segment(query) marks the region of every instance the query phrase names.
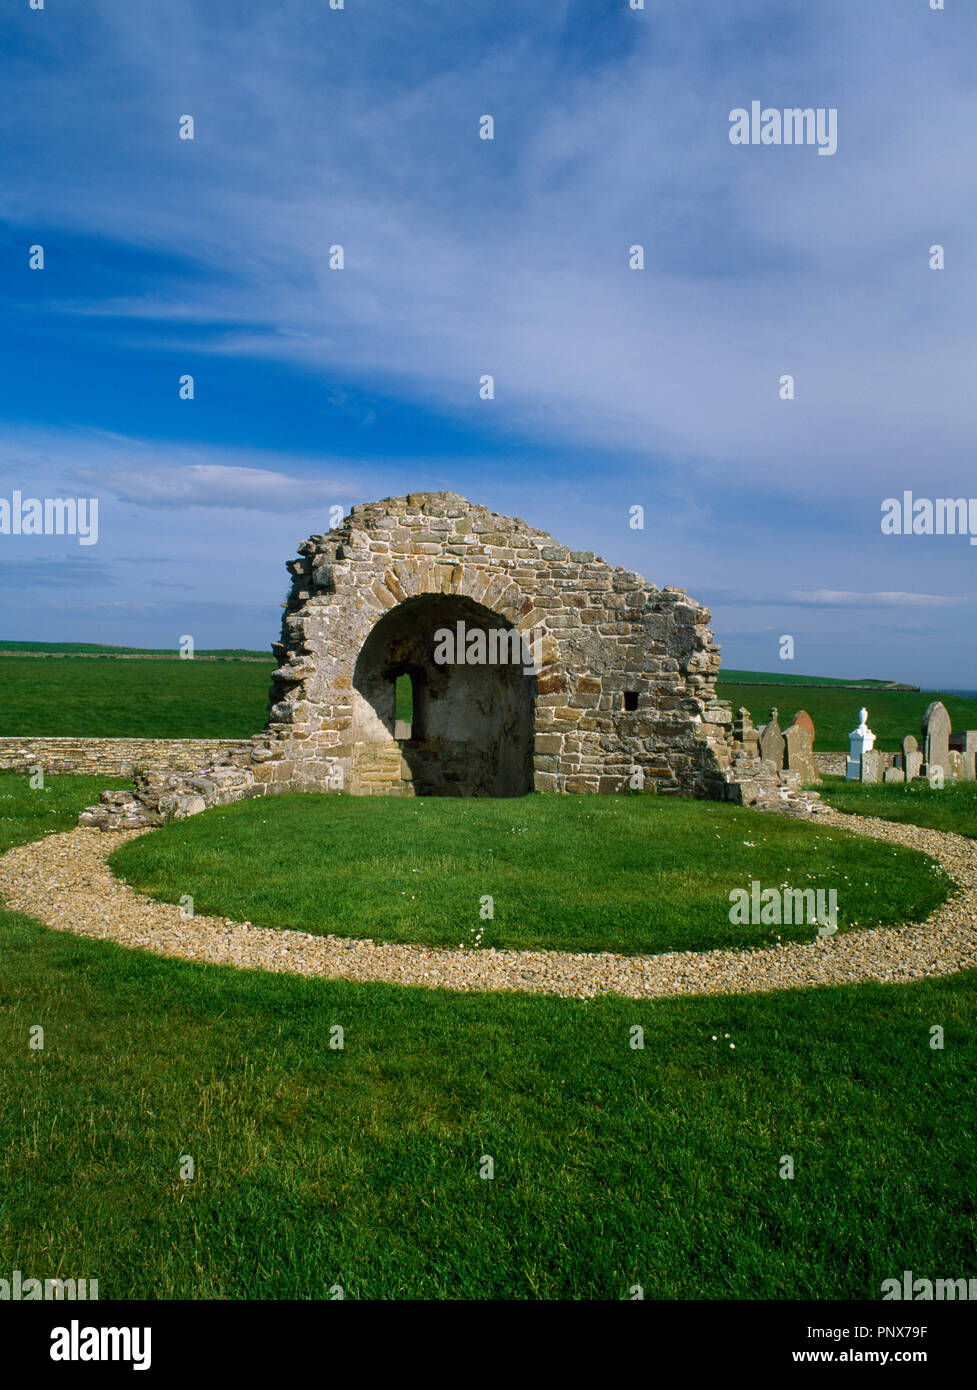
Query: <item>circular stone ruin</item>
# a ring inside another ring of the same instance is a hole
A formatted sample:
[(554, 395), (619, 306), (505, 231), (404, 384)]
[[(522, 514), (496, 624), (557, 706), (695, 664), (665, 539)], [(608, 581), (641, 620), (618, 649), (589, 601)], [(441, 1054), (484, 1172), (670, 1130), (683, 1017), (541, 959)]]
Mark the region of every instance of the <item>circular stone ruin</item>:
[[(715, 697), (720, 654), (708, 627), (710, 612), (675, 587), (659, 588), (636, 573), (559, 544), (547, 533), (446, 492), (413, 494), (354, 507), (338, 527), (300, 543), (282, 623), (268, 722), (246, 752), (191, 774), (149, 773), (138, 779), (135, 792), (106, 792), (81, 823), (111, 829), (158, 824), (217, 804), (268, 793), (313, 790), (392, 795), (518, 796), (529, 792), (614, 793), (631, 789), (757, 803), (784, 777), (733, 740), (731, 707)], [(410, 680), (414, 706), (410, 722), (397, 719), (396, 687), (404, 676)], [(438, 638), (447, 631), (459, 634), (452, 661), (438, 660)], [(779, 787), (781, 803), (794, 793)]]

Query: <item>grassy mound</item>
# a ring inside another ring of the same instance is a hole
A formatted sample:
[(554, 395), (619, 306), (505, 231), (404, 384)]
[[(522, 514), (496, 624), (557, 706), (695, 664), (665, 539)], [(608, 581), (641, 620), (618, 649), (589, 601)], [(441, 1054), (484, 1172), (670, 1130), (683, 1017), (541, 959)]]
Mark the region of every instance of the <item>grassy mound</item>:
[[(949, 891), (949, 881), (926, 856), (837, 831), (715, 803), (639, 796), (597, 797), (532, 796), (516, 800), (354, 798), (305, 794), (238, 803), (164, 828), (121, 847), (109, 860), (114, 871), (139, 890), (173, 903), (190, 893), (197, 912), (268, 926), (392, 941), (471, 946), (480, 932), (483, 947), (638, 953), (768, 945), (778, 940), (812, 940), (814, 925), (732, 925), (729, 892), (758, 880), (762, 887), (836, 890), (839, 930), (925, 918)], [(484, 921), (479, 912), (485, 895), (492, 897), (494, 918)]]

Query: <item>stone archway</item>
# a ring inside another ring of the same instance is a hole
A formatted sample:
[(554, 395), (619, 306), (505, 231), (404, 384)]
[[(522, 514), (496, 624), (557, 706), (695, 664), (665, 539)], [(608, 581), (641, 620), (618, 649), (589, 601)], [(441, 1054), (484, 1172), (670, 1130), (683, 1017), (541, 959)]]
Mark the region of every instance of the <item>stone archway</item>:
[[(438, 631), (485, 632), (487, 657), (511, 657), (520, 646), (505, 635), (518, 633), (502, 615), (460, 594), (428, 593), (405, 599), (382, 616), (371, 629), (355, 661), (352, 683), (352, 758), (350, 790), (355, 793), (509, 797), (525, 795), (533, 789), (533, 766), (536, 676), (527, 672), (521, 660), (499, 659), (472, 663), (459, 659), (439, 663), (435, 658)], [(394, 699), (397, 676), (410, 675), (414, 694), (413, 716), (409, 728), (398, 724)], [(455, 658), (465, 657), (464, 644), (456, 644)]]
[[(708, 627), (709, 613), (678, 588), (658, 586), (587, 551), (572, 550), (520, 519), (500, 515), (450, 492), (414, 494), (356, 506), (332, 531), (303, 540), (288, 568), (293, 580), (284, 609), (266, 728), (253, 738), (247, 765), (206, 767), (194, 776), (152, 774), (134, 795), (111, 791), (84, 823), (132, 828), (250, 796), (299, 791), (348, 791), (358, 794), (520, 795), (526, 792), (615, 793), (640, 786), (663, 795), (707, 796), (750, 802), (762, 791), (759, 762), (735, 751), (730, 705), (715, 696), (720, 654)], [(441, 671), (433, 660), (433, 631), (460, 621), (512, 637), (530, 637), (539, 678), (499, 664)], [(412, 676), (417, 714), (408, 735), (397, 738), (394, 683), (399, 673)]]

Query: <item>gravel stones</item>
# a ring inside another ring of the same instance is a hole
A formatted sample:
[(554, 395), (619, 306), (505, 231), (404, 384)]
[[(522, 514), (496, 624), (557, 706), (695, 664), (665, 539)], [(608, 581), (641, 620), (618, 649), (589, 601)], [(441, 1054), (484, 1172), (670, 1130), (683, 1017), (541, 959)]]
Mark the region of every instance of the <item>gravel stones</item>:
[(178, 907), (143, 898), (109, 871), (105, 859), (120, 844), (145, 831), (129, 831), (110, 836), (83, 827), (11, 849), (0, 860), (0, 892), (9, 908), (27, 914), (51, 927), (183, 959), (303, 975), (469, 991), (522, 991), (584, 999), (609, 993), (635, 998), (759, 992), (870, 981), (905, 982), (942, 976), (977, 966), (977, 843), (955, 834), (821, 810), (817, 820), (872, 838), (923, 851), (939, 863), (962, 890), (921, 924), (853, 931), (843, 935), (744, 951), (675, 952), (652, 956), (482, 949), (452, 949), (378, 942), (256, 927), (206, 915), (184, 920)]

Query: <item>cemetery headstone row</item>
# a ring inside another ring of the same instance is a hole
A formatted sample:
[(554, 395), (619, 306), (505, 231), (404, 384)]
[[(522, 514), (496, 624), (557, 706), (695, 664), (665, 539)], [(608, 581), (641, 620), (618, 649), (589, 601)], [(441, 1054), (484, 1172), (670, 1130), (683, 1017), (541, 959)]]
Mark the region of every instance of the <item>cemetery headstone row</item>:
[(912, 735), (905, 736), (890, 768), (885, 766), (885, 755), (874, 749), (875, 735), (867, 726), (868, 711), (863, 708), (859, 713), (859, 724), (849, 737), (850, 743), (846, 774), (847, 780), (859, 780), (866, 783), (907, 783), (916, 780), (977, 781), (977, 730), (953, 733), (949, 714), (942, 702), (934, 701), (927, 707), (922, 720), (922, 752), (918, 740)]

